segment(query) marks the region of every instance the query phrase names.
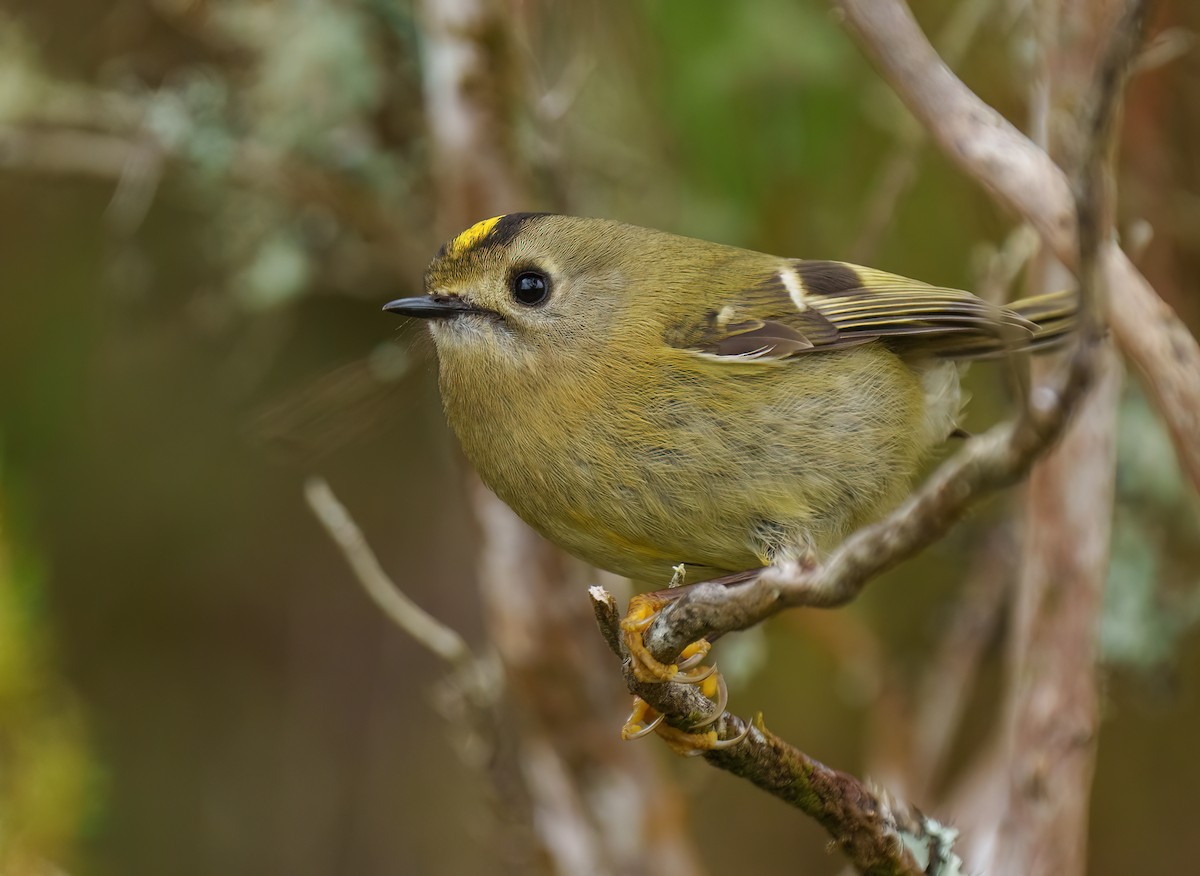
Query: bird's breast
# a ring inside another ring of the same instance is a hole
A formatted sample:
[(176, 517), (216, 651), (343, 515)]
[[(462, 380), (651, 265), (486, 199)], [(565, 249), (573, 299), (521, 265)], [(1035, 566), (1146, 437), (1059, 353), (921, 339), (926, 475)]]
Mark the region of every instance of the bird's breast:
[(774, 551), (793, 541), (825, 546), (900, 498), (926, 449), (921, 381), (914, 372), (884, 349), (861, 348), (849, 353), (825, 354), (760, 368), (727, 366), (683, 357), (653, 364), (630, 362), (538, 369), (520, 375), (443, 360), (440, 379), (448, 419), (483, 481), (535, 529), (592, 564), (642, 580), (665, 583), (673, 566), (682, 562), (712, 573), (739, 571), (766, 563)]

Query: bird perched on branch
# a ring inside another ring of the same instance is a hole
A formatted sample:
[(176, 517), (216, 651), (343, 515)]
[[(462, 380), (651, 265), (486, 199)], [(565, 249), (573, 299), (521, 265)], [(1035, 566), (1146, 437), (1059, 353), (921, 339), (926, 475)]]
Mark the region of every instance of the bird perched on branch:
[[(923, 459), (955, 431), (960, 405), (958, 362), (1053, 345), (1071, 330), (1075, 296), (1061, 292), (997, 307), (971, 294), (841, 262), (784, 258), (600, 219), (516, 212), (477, 223), (441, 247), (425, 275), (425, 296), (391, 301), (384, 310), (429, 321), (438, 354), (441, 393), (448, 421), (484, 482), (531, 526), (570, 552), (597, 566), (661, 588), (682, 565), (690, 580), (703, 580), (821, 552), (900, 503)], [(643, 604), (631, 627), (653, 613)], [(665, 672), (648, 662), (648, 676)]]

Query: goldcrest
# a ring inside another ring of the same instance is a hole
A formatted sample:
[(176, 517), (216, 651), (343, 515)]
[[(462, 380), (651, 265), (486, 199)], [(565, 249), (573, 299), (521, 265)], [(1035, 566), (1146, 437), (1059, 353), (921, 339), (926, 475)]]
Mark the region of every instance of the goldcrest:
[(484, 482), (538, 532), (593, 565), (661, 588), (682, 563), (690, 582), (764, 566), (774, 559), (823, 551), (900, 503), (924, 459), (955, 431), (960, 402), (958, 362), (1052, 345), (1068, 335), (1075, 316), (1074, 294), (1056, 293), (997, 307), (971, 294), (841, 262), (784, 258), (601, 219), (517, 212), (479, 222), (441, 247), (425, 275), (425, 296), (391, 301), (384, 310), (427, 320), (437, 349), (441, 393), (448, 421)]

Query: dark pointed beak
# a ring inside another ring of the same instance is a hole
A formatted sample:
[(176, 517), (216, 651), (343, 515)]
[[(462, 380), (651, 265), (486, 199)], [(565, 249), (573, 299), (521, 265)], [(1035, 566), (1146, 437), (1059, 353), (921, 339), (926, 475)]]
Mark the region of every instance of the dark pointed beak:
[(454, 296), (438, 295), (397, 299), (383, 306), (384, 311), (405, 316), (427, 319), (443, 319), (450, 318), (466, 313), (478, 313), (482, 311), (460, 297)]

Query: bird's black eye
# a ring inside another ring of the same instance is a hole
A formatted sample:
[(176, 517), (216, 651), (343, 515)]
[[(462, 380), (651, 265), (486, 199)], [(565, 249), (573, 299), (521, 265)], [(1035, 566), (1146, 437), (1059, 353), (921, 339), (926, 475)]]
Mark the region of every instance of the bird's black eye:
[(540, 271), (532, 270), (524, 270), (513, 275), (510, 283), (512, 295), (517, 302), (527, 306), (536, 306), (545, 302), (550, 295), (550, 283), (548, 277)]

